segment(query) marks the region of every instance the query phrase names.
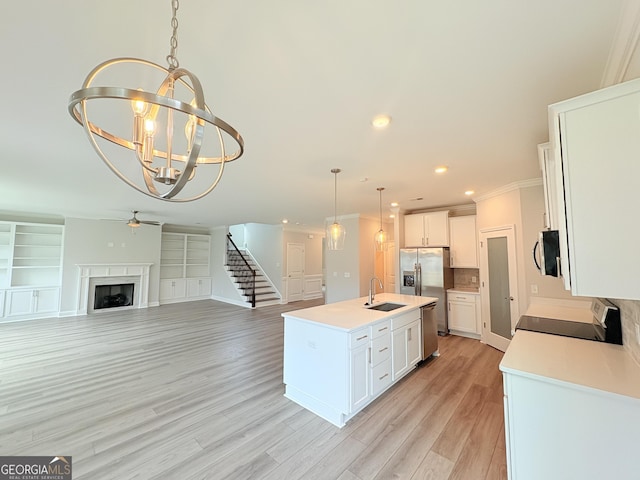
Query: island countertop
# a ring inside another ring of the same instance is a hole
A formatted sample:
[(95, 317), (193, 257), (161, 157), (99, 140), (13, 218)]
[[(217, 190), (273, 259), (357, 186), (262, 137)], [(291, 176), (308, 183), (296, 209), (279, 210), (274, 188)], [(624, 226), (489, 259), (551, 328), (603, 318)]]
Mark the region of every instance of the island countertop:
[(395, 316), (437, 301), (438, 299), (434, 297), (417, 296), (389, 293), (380, 293), (375, 295), (374, 305), (390, 302), (405, 305), (402, 307), (388, 312), (369, 309), (365, 307), (369, 297), (364, 297), (287, 312), (281, 315), (286, 318), (290, 318), (322, 324), (328, 327), (348, 332), (369, 324)]

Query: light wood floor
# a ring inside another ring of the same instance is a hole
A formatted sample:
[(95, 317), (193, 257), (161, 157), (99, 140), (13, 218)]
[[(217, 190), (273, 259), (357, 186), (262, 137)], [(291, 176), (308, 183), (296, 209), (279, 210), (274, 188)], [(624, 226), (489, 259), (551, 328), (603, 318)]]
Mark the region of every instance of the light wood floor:
[(303, 302), (251, 310), (208, 300), (153, 308), (0, 325), (0, 455), (72, 455), (74, 479), (270, 479), (274, 480), (465, 479), (506, 479), (501, 376), (497, 367), (503, 353), (473, 340), (454, 336), (440, 337), (441, 356), (419, 367), (340, 430), (283, 397), (282, 370), (283, 323), (280, 313), (321, 302)]

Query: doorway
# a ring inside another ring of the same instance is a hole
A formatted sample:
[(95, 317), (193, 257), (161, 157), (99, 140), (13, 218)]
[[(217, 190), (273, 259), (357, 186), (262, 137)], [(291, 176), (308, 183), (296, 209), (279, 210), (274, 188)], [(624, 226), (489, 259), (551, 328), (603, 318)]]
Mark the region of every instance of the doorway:
[(305, 258), (305, 249), (304, 244), (294, 243), (287, 243), (287, 286), (286, 290), (287, 294), (287, 302), (291, 302), (303, 300), (304, 296), (304, 280)]
[(516, 249), (514, 225), (480, 230), (481, 272), (482, 314), (483, 323), (482, 334), (482, 341), (502, 351), (506, 350), (512, 337), (512, 329), (516, 324), (519, 317), (519, 312), (517, 294), (517, 272)]

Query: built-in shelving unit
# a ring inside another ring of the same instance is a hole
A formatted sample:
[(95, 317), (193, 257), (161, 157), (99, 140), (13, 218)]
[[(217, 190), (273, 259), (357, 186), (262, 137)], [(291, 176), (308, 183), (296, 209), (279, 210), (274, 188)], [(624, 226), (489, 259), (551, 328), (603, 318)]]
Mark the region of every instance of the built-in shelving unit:
[(211, 295), (210, 250), (210, 236), (201, 234), (171, 233), (163, 233), (161, 246), (160, 285), (160, 303), (168, 303), (207, 298)]
[(64, 225), (11, 222), (0, 222), (0, 300), (4, 300), (0, 310), (0, 318), (21, 319), (55, 315), (58, 311), (62, 270), (62, 259), (64, 235)]
[(60, 285), (63, 232), (64, 227), (57, 225), (40, 225), (16, 224), (13, 248), (13, 259), (11, 273), (11, 287), (36, 286), (45, 286)]
[(0, 288), (5, 288), (9, 286), (11, 262), (12, 258), (13, 226), (12, 224), (6, 223), (0, 223)]

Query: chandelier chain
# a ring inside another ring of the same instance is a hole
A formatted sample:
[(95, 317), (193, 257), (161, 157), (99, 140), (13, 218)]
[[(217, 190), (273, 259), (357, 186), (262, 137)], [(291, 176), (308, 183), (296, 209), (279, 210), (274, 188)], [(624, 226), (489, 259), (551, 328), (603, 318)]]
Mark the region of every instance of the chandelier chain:
[(176, 54), (177, 49), (178, 45), (177, 34), (178, 24), (177, 15), (177, 11), (179, 7), (179, 0), (172, 0), (171, 4), (172, 8), (172, 20), (171, 18), (172, 33), (170, 41), (170, 54), (166, 57), (170, 70), (175, 69), (179, 67), (179, 63)]

